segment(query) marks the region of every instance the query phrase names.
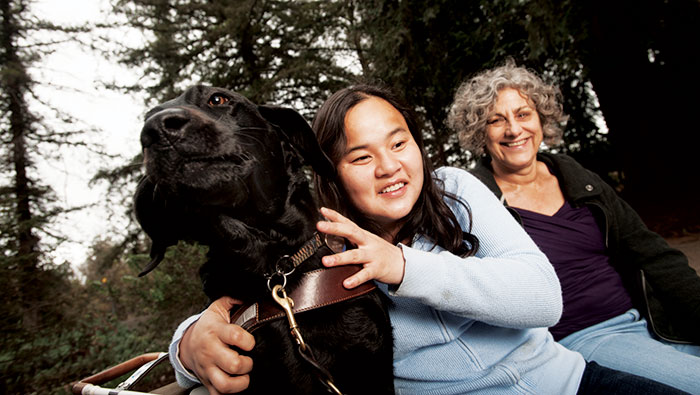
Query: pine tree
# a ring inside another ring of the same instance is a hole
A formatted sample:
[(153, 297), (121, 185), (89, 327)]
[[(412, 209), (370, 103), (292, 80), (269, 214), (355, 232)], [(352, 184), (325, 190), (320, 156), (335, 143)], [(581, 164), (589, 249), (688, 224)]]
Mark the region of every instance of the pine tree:
[(126, 48), (122, 53), (124, 63), (144, 69), (145, 78), (130, 89), (145, 90), (154, 101), (170, 100), (190, 84), (201, 83), (222, 87), (237, 91), (257, 103), (273, 103), (293, 106), (304, 114), (311, 114), (330, 93), (346, 84), (355, 75), (334, 62), (337, 53), (332, 36), (338, 23), (336, 15), (344, 4), (321, 1), (260, 1), (246, 0), (234, 2), (222, 0), (203, 1), (199, 0), (179, 1), (123, 0), (116, 3), (114, 10), (126, 16), (129, 24), (143, 31), (151, 39), (140, 48)]
[(50, 187), (43, 183), (36, 165), (38, 161), (55, 158), (57, 149), (66, 144), (78, 144), (76, 138), (81, 131), (71, 129), (72, 117), (55, 109), (35, 91), (37, 83), (32, 74), (33, 67), (54, 48), (57, 36), (46, 33), (70, 33), (79, 29), (64, 28), (39, 20), (32, 15), (29, 0), (1, 0), (0, 5), (0, 151), (0, 250), (0, 310), (2, 314), (0, 321), (0, 369), (3, 374), (0, 383), (0, 393), (26, 393), (43, 388), (30, 383), (39, 368), (65, 344), (66, 339), (56, 334), (56, 326), (72, 324), (61, 321), (70, 314), (71, 272), (67, 263), (59, 265), (52, 263), (47, 252), (63, 239), (52, 227), (57, 215), (68, 210), (58, 205)]

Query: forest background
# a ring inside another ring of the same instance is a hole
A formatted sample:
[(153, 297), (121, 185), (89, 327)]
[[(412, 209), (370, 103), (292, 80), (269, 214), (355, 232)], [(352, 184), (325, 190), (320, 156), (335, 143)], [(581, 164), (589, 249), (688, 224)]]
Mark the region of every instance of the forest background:
[[(43, 82), (32, 71), (62, 43), (74, 41), (131, 70), (136, 82), (103, 81), (103, 86), (120, 93), (144, 98), (143, 112), (153, 104), (171, 98), (195, 82), (236, 90), (256, 102), (292, 106), (310, 120), (318, 107), (333, 91), (357, 81), (383, 81), (405, 98), (421, 116), (428, 151), (435, 164), (468, 167), (475, 159), (461, 148), (445, 124), (446, 114), (458, 84), (481, 69), (501, 64), (509, 57), (561, 86), (569, 119), (560, 151), (568, 153), (609, 182), (639, 212), (649, 227), (667, 237), (700, 232), (700, 212), (697, 208), (698, 156), (694, 141), (700, 131), (694, 117), (698, 111), (700, 86), (700, 2), (694, 0), (553, 1), (549, 0), (371, 0), (367, 1), (173, 0), (111, 0), (112, 23), (72, 25), (43, 20), (32, 13), (32, 0), (0, 1), (0, 249), (0, 393), (69, 393), (68, 383), (145, 352), (164, 351), (178, 322), (206, 305), (196, 271), (207, 253), (202, 246), (181, 244), (168, 250), (166, 261), (145, 278), (136, 276), (148, 260), (149, 241), (131, 218), (131, 195), (142, 172), (139, 154), (120, 165), (90, 170), (93, 184), (105, 186), (105, 198), (116, 226), (93, 241), (90, 256), (83, 262), (56, 261), (51, 253), (68, 239), (57, 224), (65, 214), (87, 208), (65, 206), (39, 170), (38, 164), (59, 160), (60, 148), (72, 147), (107, 156), (105, 148), (86, 136), (105, 132), (77, 121), (76, 116), (48, 103), (40, 93)], [(143, 40), (135, 42), (103, 33), (110, 28), (126, 28), (141, 32)]]

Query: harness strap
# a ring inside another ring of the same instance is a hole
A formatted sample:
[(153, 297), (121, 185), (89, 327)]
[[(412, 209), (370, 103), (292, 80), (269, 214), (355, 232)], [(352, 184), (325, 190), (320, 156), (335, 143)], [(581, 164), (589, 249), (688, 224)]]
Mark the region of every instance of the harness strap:
[[(349, 290), (343, 287), (342, 280), (362, 270), (360, 265), (345, 265), (328, 268), (322, 268), (302, 274), (298, 284), (288, 296), (294, 301), (293, 312), (295, 314), (326, 306), (366, 294), (375, 289), (376, 285), (371, 281)], [(285, 317), (285, 312), (272, 298), (267, 298), (262, 301), (240, 305), (236, 310), (231, 312), (231, 322), (237, 324), (251, 333), (264, 323)]]

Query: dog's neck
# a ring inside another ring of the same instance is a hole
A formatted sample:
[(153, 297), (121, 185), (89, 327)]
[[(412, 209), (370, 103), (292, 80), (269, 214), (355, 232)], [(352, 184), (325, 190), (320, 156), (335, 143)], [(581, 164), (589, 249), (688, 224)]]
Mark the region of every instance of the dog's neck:
[[(209, 244), (208, 262), (200, 270), (205, 291), (211, 300), (223, 295), (235, 296), (239, 298), (259, 297), (263, 294), (268, 293), (266, 275), (275, 271), (275, 267), (284, 256), (291, 257), (309, 240), (314, 236), (316, 222), (320, 219), (317, 207), (306, 184), (303, 182), (290, 189), (280, 215), (269, 218), (262, 218), (246, 221), (223, 214), (219, 214), (212, 225), (217, 241)], [(320, 260), (311, 257), (312, 264), (306, 264), (299, 270), (302, 272), (320, 267)]]

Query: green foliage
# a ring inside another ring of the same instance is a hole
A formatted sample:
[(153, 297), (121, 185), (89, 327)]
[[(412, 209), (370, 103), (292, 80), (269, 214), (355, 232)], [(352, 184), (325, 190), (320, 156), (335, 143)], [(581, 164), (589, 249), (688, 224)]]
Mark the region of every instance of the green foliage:
[(425, 139), (428, 150), (437, 165), (466, 165), (470, 159), (469, 155), (459, 148), (456, 137), (446, 128), (445, 119), (455, 90), (460, 82), (469, 75), (492, 63), (495, 56), (492, 49), (497, 47), (503, 30), (493, 31), (492, 8), (497, 7), (489, 2), (466, 2), (445, 0), (428, 2), (414, 1), (375, 0), (358, 3), (360, 18), (356, 34), (362, 34), (367, 45), (362, 50), (365, 57), (371, 60), (366, 72), (370, 78), (383, 80), (414, 105), (425, 121)]
[[(0, 365), (2, 372), (1, 388), (3, 393), (68, 393), (68, 384), (146, 352), (166, 351), (171, 337), (177, 325), (185, 318), (203, 309), (207, 303), (198, 279), (198, 267), (203, 263), (206, 249), (198, 246), (181, 244), (170, 249), (163, 263), (146, 277), (138, 277), (138, 273), (148, 260), (145, 254), (127, 255), (105, 269), (95, 264), (85, 266), (85, 282), (71, 280), (67, 269), (40, 272), (44, 283), (37, 286), (49, 293), (43, 296), (47, 303), (40, 312), (40, 325), (4, 335), (0, 347)], [(3, 320), (3, 329), (23, 327)], [(3, 312), (12, 313), (11, 303), (4, 301)], [(102, 242), (98, 249), (107, 250), (112, 246)], [(9, 314), (7, 320), (22, 316)]]
[(145, 90), (156, 102), (172, 98), (192, 83), (203, 83), (236, 90), (256, 103), (285, 103), (295, 106), (301, 113), (309, 114), (333, 91), (345, 84), (352, 74), (333, 62), (333, 49), (328, 47), (329, 35), (336, 23), (335, 15), (343, 6), (335, 2), (315, 1), (260, 1), (248, 0), (232, 2), (223, 0), (207, 1), (175, 1), (123, 0), (116, 3), (115, 12), (126, 15), (129, 24), (142, 30), (152, 39), (139, 48), (127, 49), (122, 53), (124, 63), (143, 68), (147, 79), (131, 89)]
[(571, 117), (566, 136), (567, 145), (563, 149), (575, 152), (586, 152), (607, 142), (594, 122), (600, 113), (593, 96), (593, 91), (581, 71), (580, 61), (571, 49), (572, 37), (560, 17), (574, 10), (568, 2), (506, 0), (502, 1), (471, 1), (445, 0), (426, 2), (418, 1), (374, 0), (358, 3), (360, 21), (357, 25), (358, 34), (363, 35), (366, 44), (362, 49), (363, 56), (368, 59), (366, 73), (373, 78), (383, 80), (403, 95), (423, 116), (425, 123), (425, 137), (427, 148), (436, 165), (468, 166), (473, 157), (459, 147), (456, 137), (445, 125), (445, 119), (455, 91), (461, 82), (483, 69), (501, 64), (507, 58), (513, 58), (519, 64), (533, 69), (561, 86), (566, 100), (566, 111)]
[[(51, 107), (34, 90), (38, 83), (31, 72), (43, 58), (54, 50), (58, 41), (81, 29), (63, 27), (39, 20), (30, 13), (30, 1), (13, 0), (0, 2), (0, 143), (0, 234), (0, 313), (0, 332), (4, 334), (0, 339), (0, 393), (43, 393), (57, 381), (68, 376), (66, 357), (74, 353), (74, 344), (91, 330), (75, 332), (75, 313), (81, 306), (75, 302), (83, 296), (75, 292), (77, 288), (67, 264), (57, 265), (50, 261), (47, 253), (63, 239), (52, 226), (58, 215), (71, 209), (59, 205), (51, 189), (43, 184), (35, 163), (56, 158), (56, 148), (67, 145), (79, 145), (80, 130), (75, 129), (73, 117)], [(67, 331), (60, 329), (64, 324)]]

